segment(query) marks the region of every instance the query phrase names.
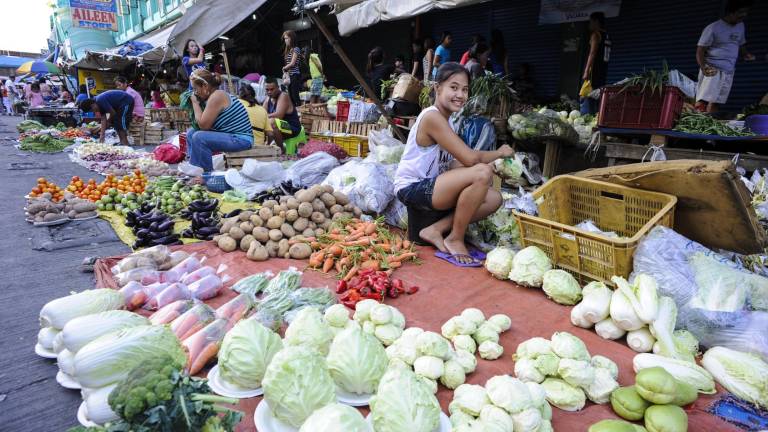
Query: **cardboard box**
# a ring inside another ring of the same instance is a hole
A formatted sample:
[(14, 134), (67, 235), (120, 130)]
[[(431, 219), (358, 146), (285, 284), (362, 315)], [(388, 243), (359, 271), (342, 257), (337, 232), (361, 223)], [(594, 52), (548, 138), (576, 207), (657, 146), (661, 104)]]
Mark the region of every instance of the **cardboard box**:
[(409, 74), (401, 74), (392, 92), (392, 99), (400, 99), (418, 104), (419, 97), (422, 87), (421, 81)]

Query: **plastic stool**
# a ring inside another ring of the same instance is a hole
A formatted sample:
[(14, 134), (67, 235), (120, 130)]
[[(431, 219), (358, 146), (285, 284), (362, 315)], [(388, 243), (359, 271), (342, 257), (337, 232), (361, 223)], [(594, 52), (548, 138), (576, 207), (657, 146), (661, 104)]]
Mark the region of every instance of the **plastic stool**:
[(307, 138), (305, 130), (303, 126), (302, 126), (298, 134), (294, 137), (284, 140), (284, 146), (286, 155), (292, 155), (296, 154), (298, 149), (299, 145), (303, 144), (307, 142)]
[(428, 245), (428, 243), (422, 241), (419, 235), (421, 230), (435, 223), (450, 213), (450, 211), (418, 210), (411, 207), (407, 207), (408, 219), (408, 227), (407, 232), (409, 240), (419, 245)]

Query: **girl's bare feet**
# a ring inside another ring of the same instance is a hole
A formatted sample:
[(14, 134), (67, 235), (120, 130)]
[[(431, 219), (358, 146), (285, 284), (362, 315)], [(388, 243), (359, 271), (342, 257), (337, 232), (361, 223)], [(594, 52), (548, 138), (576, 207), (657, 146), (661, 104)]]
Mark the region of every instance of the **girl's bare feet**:
[(439, 251), (444, 252), (448, 252), (441, 232), (432, 226), (423, 229), (419, 232), (419, 236), (422, 240), (431, 244), (435, 246)]
[(444, 244), (448, 252), (453, 255), (455, 260), (463, 264), (469, 264), (478, 261), (470, 255), (465, 243), (464, 243), (463, 239), (453, 239), (450, 234), (444, 240)]

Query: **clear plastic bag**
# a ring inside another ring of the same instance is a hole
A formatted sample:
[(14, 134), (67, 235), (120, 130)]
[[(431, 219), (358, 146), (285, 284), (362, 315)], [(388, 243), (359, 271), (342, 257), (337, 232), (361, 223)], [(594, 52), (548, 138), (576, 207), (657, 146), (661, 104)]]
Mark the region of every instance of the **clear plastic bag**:
[(203, 303), (197, 303), (196, 305), (179, 316), (171, 322), (171, 329), (178, 338), (182, 341), (190, 336), (200, 330), (215, 319), (215, 312), (211, 307)]
[(267, 328), (272, 330), (276, 332), (279, 331), (283, 323), (283, 319), (282, 314), (278, 311), (271, 309), (267, 308), (263, 308), (254, 311), (247, 319), (251, 319), (256, 321), (263, 325)]
[(269, 282), (269, 280), (275, 275), (270, 271), (247, 276), (237, 281), (232, 287), (233, 290), (238, 293), (249, 293), (255, 296), (265, 289)]
[(171, 284), (146, 303), (145, 308), (152, 310), (160, 308), (179, 300), (191, 300), (192, 298), (190, 291), (187, 286), (181, 283), (174, 283)]
[(163, 307), (149, 317), (150, 322), (154, 325), (168, 324), (190, 309), (195, 305), (195, 302), (188, 300), (179, 300)]
[(385, 222), (390, 225), (405, 230), (407, 229), (408, 219), (407, 207), (398, 199), (394, 198), (384, 212)]
[(512, 134), (513, 138), (520, 140), (543, 139), (560, 139), (572, 143), (577, 143), (579, 138), (578, 134), (571, 125), (557, 118), (534, 112), (522, 114), (514, 114), (508, 118), (508, 127)]
[(208, 275), (189, 285), (189, 289), (194, 299), (203, 301), (217, 296), (222, 288), (224, 283), (223, 279), (215, 275)]
[(248, 314), (255, 305), (256, 301), (254, 295), (243, 293), (245, 294), (240, 294), (215, 310), (215, 314), (216, 318), (223, 318), (228, 320), (234, 324)]
[(195, 255), (191, 255), (167, 271), (160, 274), (160, 281), (165, 282), (178, 282), (187, 274), (195, 271), (202, 267), (202, 263), (205, 259), (200, 260)]
[(330, 171), (339, 166), (339, 162), (337, 158), (325, 152), (316, 152), (306, 157), (299, 160), (286, 170), (286, 179), (292, 182), (294, 186), (301, 187), (308, 187), (322, 182), (327, 176)]
[(150, 279), (155, 278), (159, 278), (159, 272), (153, 267), (142, 267), (138, 268), (134, 268), (117, 274), (114, 277), (119, 286), (123, 287), (128, 283), (132, 281), (140, 282), (143, 284), (147, 284), (142, 281), (146, 278)]
[(394, 197), (394, 185), (384, 165), (378, 163), (364, 162), (353, 160), (332, 170), (322, 184), (329, 184), (336, 190), (345, 193), (349, 198), (351, 203), (359, 208), (365, 213), (371, 213), (380, 214), (385, 210)]
[(150, 284), (143, 286), (143, 290), (148, 300), (147, 302), (151, 301), (155, 297), (159, 294), (170, 285), (169, 283), (157, 282)]
[(125, 306), (127, 310), (133, 310), (142, 306), (147, 300), (147, 296), (143, 285), (135, 281), (130, 281), (119, 290), (123, 295), (125, 300)]
[(405, 144), (393, 137), (392, 133), (387, 129), (381, 130), (371, 130), (368, 135), (368, 142), (369, 154), (365, 161), (376, 162), (383, 164), (398, 164), (405, 148)]
[(188, 285), (201, 279), (206, 276), (211, 275), (219, 275), (224, 272), (228, 267), (223, 264), (218, 266), (218, 268), (214, 268), (210, 266), (204, 266), (190, 273), (185, 274), (181, 279), (181, 283)]
[[(719, 346), (768, 356), (768, 312), (748, 310), (750, 300), (744, 301), (738, 297), (745, 294), (739, 290), (752, 288), (756, 293), (764, 281), (758, 276), (743, 269), (740, 264), (710, 250), (700, 244), (688, 239), (668, 228), (659, 226), (652, 229), (646, 237), (641, 240), (635, 252), (633, 276), (642, 272), (656, 278), (660, 294), (673, 298), (678, 307), (677, 328), (689, 330), (705, 347)], [(713, 292), (721, 292), (719, 298), (711, 298)], [(720, 283), (732, 284), (727, 287), (716, 285)], [(707, 308), (732, 310), (726, 311), (711, 310)]]

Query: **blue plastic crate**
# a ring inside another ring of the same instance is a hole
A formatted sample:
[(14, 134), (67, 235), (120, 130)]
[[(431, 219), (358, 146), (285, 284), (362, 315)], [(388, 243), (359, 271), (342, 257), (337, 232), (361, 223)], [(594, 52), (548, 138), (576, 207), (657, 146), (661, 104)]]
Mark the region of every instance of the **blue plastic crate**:
[(227, 183), (224, 175), (219, 175), (203, 174), (203, 179), (206, 187), (210, 191), (214, 193), (222, 193), (233, 188)]

